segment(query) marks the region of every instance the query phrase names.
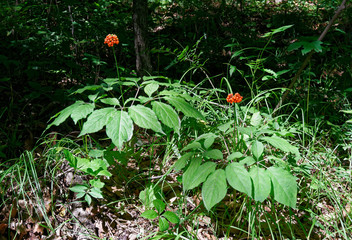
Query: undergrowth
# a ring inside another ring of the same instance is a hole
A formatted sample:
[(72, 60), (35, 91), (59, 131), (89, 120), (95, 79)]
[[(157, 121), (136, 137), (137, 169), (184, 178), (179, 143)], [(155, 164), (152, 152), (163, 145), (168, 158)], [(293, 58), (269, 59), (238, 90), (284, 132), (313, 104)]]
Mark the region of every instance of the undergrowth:
[[(120, 74), (117, 58), (113, 49), (117, 76), (100, 80), (71, 91), (70, 98), (75, 101), (52, 117), (42, 137), (32, 151), (26, 151), (19, 157), (2, 162), (0, 166), (1, 221), (0, 233), (12, 240), (40, 236), (44, 239), (53, 239), (62, 235), (70, 238), (109, 239), (117, 236), (134, 239), (348, 239), (352, 236), (351, 211), (352, 152), (350, 144), (352, 129), (348, 119), (351, 113), (347, 90), (325, 96), (330, 81), (320, 82), (309, 69), (302, 76), (300, 86), (290, 92), (291, 101), (275, 108), (286, 89), (273, 86), (275, 82), (286, 83), (289, 79), (287, 75), (296, 71), (298, 66), (285, 63), (286, 69), (272, 69), (267, 66), (281, 54), (291, 54), (299, 48), (303, 55), (311, 51), (322, 52), (322, 43), (308, 38), (298, 40), (285, 51), (278, 53), (271, 46), (277, 36), (291, 29), (293, 25), (285, 25), (261, 35), (263, 46), (241, 49), (235, 43), (225, 46), (231, 50), (231, 60), (225, 64), (227, 71), (221, 78), (209, 75), (200, 47), (206, 36), (201, 37), (193, 46), (174, 51), (160, 49), (159, 53), (172, 54), (175, 58), (167, 68), (190, 64), (177, 80), (163, 75), (138, 77)], [(59, 127), (65, 124), (76, 130), (65, 136), (57, 132), (48, 133), (54, 127)], [(119, 229), (135, 228), (134, 232), (124, 236)], [(246, 85), (235, 84), (239, 75)], [(203, 79), (194, 84), (193, 77)], [(7, 111), (3, 108), (0, 117)], [(120, 225), (122, 220), (127, 227)]]

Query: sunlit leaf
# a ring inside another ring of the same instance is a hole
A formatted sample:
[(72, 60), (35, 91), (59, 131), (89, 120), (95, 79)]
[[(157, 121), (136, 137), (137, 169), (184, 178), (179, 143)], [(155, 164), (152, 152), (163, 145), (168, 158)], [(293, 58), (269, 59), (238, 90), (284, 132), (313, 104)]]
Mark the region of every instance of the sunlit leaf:
[(169, 228), (169, 224), (167, 220), (165, 218), (161, 217), (159, 219), (159, 229), (161, 232), (165, 231)]
[(124, 111), (115, 111), (111, 116), (110, 121), (107, 123), (106, 128), (106, 132), (107, 136), (111, 139), (115, 146), (117, 146), (120, 150), (125, 142), (128, 141), (132, 138), (133, 134), (133, 122), (129, 115)]
[(154, 82), (147, 84), (144, 89), (145, 93), (150, 97), (153, 93), (157, 91), (159, 87), (159, 84), (157, 82)]
[(183, 99), (183, 98), (171, 96), (167, 97), (164, 98), (179, 111), (180, 111), (184, 114), (189, 117), (194, 117), (192, 118), (200, 119), (204, 120), (205, 119), (203, 115), (197, 110)]
[(175, 213), (170, 211), (166, 211), (162, 216), (166, 218), (166, 219), (172, 223), (176, 224), (179, 223), (180, 219), (179, 218)]
[(250, 196), (252, 196), (252, 181), (248, 172), (245, 167), (241, 164), (236, 162), (233, 162), (227, 166), (225, 170), (226, 172), (226, 178), (231, 187)]
[(259, 159), (263, 153), (264, 149), (264, 145), (260, 142), (261, 141), (255, 140), (252, 145), (251, 147), (251, 151), (254, 157), (258, 160), (259, 160)]
[(210, 175), (204, 183), (202, 187), (202, 195), (203, 201), (205, 206), (208, 211), (216, 204), (218, 203), (226, 196), (227, 188), (225, 173), (226, 172), (222, 169), (218, 169)]
[(120, 104), (117, 98), (102, 98), (104, 99), (100, 99), (100, 101), (108, 105), (119, 106), (120, 106)]
[(157, 212), (156, 212), (153, 210), (147, 210), (141, 214), (140, 217), (144, 217), (144, 218), (152, 220), (153, 219), (157, 218), (158, 216)]
[(73, 113), (74, 109), (84, 103), (83, 101), (78, 101), (73, 104), (67, 107), (54, 116), (55, 120), (52, 123), (48, 125), (47, 129), (51, 127), (53, 125), (58, 126), (62, 123)]
[(93, 133), (99, 131), (107, 124), (110, 119), (111, 113), (112, 115), (115, 111), (116, 112), (115, 108), (109, 107), (111, 108), (105, 108), (97, 110), (96, 110), (90, 115), (89, 116), (87, 120), (84, 124), (81, 132), (79, 136), (85, 135), (86, 134)]
[(155, 101), (153, 101), (152, 104), (153, 111), (154, 111), (161, 122), (170, 128), (172, 128), (175, 132), (179, 133), (180, 127), (180, 120), (177, 113), (176, 112), (171, 106), (161, 102)]
[(262, 202), (269, 196), (271, 189), (271, 183), (270, 179), (269, 174), (265, 169), (257, 167), (258, 166), (254, 166), (250, 169), (249, 173), (251, 178), (253, 182), (254, 190), (253, 194), (256, 201)]
[(95, 107), (93, 103), (83, 103), (75, 107), (72, 111), (71, 117), (73, 120), (75, 124), (80, 120), (86, 118), (89, 114), (93, 112), (94, 108)]
[(159, 133), (163, 133), (161, 125), (157, 118), (155, 114), (151, 109), (146, 107), (142, 105), (137, 105), (135, 106), (131, 106), (128, 111), (129, 115), (138, 126), (144, 128), (148, 129), (152, 129), (154, 131)]
[(270, 174), (270, 176), (273, 188), (274, 195), (274, 199), (279, 202), (285, 205), (289, 206), (293, 208), (296, 208), (297, 196), (297, 185), (296, 178), (289, 172), (279, 167), (271, 167), (267, 170)]
[(277, 148), (285, 152), (289, 152), (294, 154), (297, 156), (301, 155), (300, 154), (298, 148), (289, 143), (288, 141), (282, 138), (276, 136), (273, 136), (269, 137), (262, 137), (261, 139), (265, 141), (270, 144), (276, 148)]
[(192, 159), (190, 164), (189, 166), (183, 175), (183, 187), (184, 191), (190, 190), (196, 187), (205, 181), (209, 174), (211, 174), (214, 170), (215, 172), (216, 164), (213, 162), (207, 162), (201, 165), (202, 159), (200, 158), (196, 158)]

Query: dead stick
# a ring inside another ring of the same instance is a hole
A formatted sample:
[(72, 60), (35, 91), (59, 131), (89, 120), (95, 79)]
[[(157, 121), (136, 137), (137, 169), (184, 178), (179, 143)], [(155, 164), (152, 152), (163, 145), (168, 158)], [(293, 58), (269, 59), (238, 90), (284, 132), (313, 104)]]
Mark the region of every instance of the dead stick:
[[(311, 50), (305, 59), (299, 70), (298, 70), (296, 74), (293, 78), (289, 86), (285, 91), (282, 97), (279, 102), (276, 106), (273, 112), (274, 114), (282, 104), (287, 97), (289, 92), (289, 90), (291, 90), (298, 79), (300, 75), (305, 68), (309, 62), (314, 52), (314, 50)], [(318, 39), (318, 41), (322, 41), (323, 39), (334, 22), (343, 9), (345, 9), (346, 0), (343, 0), (341, 4), (335, 13), (333, 17), (322, 33)]]

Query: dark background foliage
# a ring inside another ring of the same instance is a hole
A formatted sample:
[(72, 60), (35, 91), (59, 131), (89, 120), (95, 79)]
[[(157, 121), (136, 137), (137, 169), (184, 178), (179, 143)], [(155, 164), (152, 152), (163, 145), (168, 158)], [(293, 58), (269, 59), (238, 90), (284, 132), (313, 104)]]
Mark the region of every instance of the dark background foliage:
[[(0, 100), (2, 104), (0, 114), (1, 120), (0, 145), (2, 157), (14, 157), (24, 149), (33, 147), (45, 128), (48, 120), (73, 99), (69, 94), (72, 90), (82, 85), (95, 84), (105, 77), (115, 77), (114, 58), (109, 48), (103, 44), (105, 36), (110, 33), (117, 34), (121, 43), (116, 49), (118, 63), (121, 68), (121, 75), (130, 76), (135, 74), (135, 61), (132, 10), (132, 1), (87, 0), (83, 1), (60, 0), (54, 1), (10, 1), (0, 2), (0, 38), (0, 69), (2, 74), (0, 78), (1, 90)], [(280, 1), (276, 4), (272, 1), (228, 1), (200, 0), (158, 1), (148, 1), (149, 11), (148, 19), (150, 48), (154, 75), (163, 75), (173, 79), (179, 79), (191, 66), (203, 66), (218, 88), (222, 77), (227, 77), (236, 90), (245, 93), (249, 91), (242, 75), (236, 72), (229, 76), (229, 63), (242, 71), (244, 75), (252, 74), (247, 66), (249, 57), (258, 55), (258, 50), (266, 45), (267, 39), (259, 37), (272, 29), (291, 24), (294, 26), (279, 35), (275, 35), (265, 51), (265, 68), (275, 71), (290, 70), (283, 78), (259, 83), (261, 90), (288, 86), (290, 79), (300, 66), (305, 56), (298, 51), (288, 51), (287, 47), (293, 42), (304, 37), (317, 37), (323, 30), (341, 1)], [(323, 41), (322, 52), (315, 54), (298, 85), (299, 94), (291, 97), (289, 101), (301, 104), (308, 91), (307, 78), (310, 82), (311, 103), (314, 108), (311, 119), (326, 118), (335, 123), (339, 122), (339, 118), (329, 109), (339, 109), (339, 96), (336, 92), (349, 97), (351, 84), (352, 9), (348, 6)], [(204, 74), (190, 71), (182, 80), (191, 83), (198, 83), (204, 79)], [(187, 47), (195, 52), (188, 51), (191, 61), (175, 61), (176, 57)], [(236, 52), (251, 47), (242, 57), (232, 57)], [(65, 131), (73, 130), (69, 125)]]

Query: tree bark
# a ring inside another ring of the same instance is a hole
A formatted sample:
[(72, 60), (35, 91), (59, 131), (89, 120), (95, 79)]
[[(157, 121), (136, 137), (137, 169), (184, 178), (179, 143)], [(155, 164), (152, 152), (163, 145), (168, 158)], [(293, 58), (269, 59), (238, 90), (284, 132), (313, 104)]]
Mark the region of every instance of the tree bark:
[(141, 77), (152, 72), (152, 67), (150, 57), (148, 38), (148, 26), (147, 22), (148, 10), (148, 0), (133, 0), (133, 13), (134, 33), (135, 37), (134, 38), (135, 47), (136, 61), (136, 69), (138, 76)]

